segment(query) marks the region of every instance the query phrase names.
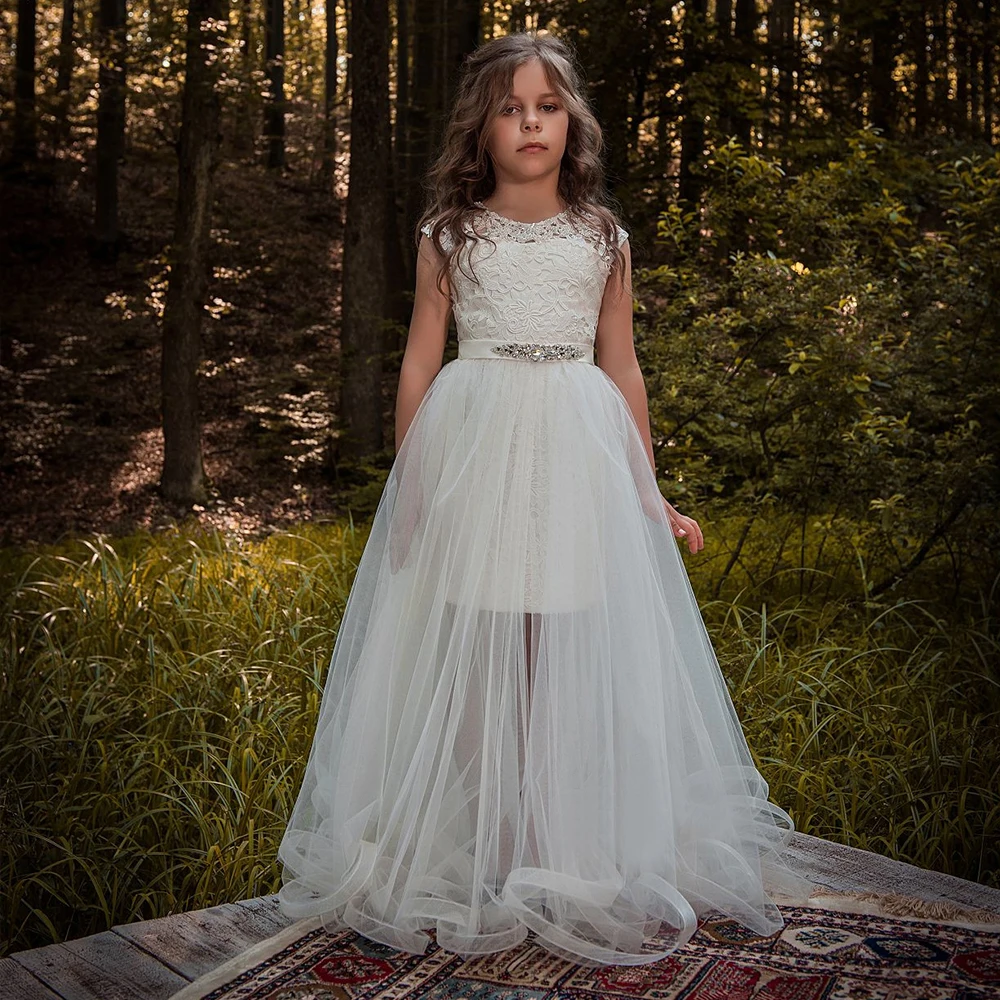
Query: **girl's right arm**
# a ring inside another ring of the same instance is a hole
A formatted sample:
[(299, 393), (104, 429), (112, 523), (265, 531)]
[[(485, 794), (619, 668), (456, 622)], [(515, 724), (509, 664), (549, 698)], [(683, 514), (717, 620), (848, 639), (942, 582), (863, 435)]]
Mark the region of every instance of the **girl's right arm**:
[(431, 383), (441, 369), (451, 309), (450, 286), (447, 274), (441, 279), (446, 294), (436, 288), (437, 275), (443, 261), (429, 237), (422, 235), (418, 248), (414, 304), (400, 372), (395, 409), (395, 449), (397, 453), (418, 407)]

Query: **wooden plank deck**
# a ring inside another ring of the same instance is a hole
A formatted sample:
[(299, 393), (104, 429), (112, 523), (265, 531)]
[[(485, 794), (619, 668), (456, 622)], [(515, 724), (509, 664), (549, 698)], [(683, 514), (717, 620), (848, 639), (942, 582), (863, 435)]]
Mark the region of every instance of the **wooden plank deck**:
[(188, 983), (246, 949), (274, 934), (292, 922), (278, 911), (277, 896), (267, 896), (156, 919), (120, 925), (99, 934), (15, 953), (0, 962), (0, 1000), (165, 1000)]
[[(292, 923), (279, 911), (276, 896), (267, 896), (157, 919), (116, 926), (99, 934), (15, 953), (0, 962), (0, 1000), (166, 1000), (183, 986)], [(837, 891), (892, 887), (894, 892), (919, 898), (938, 892), (951, 900), (996, 911), (1000, 923), (1000, 890), (921, 868), (796, 832), (790, 847), (811, 864), (816, 880)]]

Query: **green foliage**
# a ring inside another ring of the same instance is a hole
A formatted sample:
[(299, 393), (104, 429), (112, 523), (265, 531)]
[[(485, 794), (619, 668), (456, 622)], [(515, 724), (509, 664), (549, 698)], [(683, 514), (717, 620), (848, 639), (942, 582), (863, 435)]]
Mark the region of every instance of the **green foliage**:
[(280, 879), (274, 854), (297, 788), (315, 726), (324, 673), (366, 534), (350, 524), (324, 529), (310, 527), (250, 544), (220, 534), (139, 536), (111, 542), (98, 536), (38, 555), (8, 551), (2, 562), (4, 632), (0, 681), (0, 823), (10, 846), (0, 866), (6, 945), (14, 950), (137, 920), (277, 890)]
[(965, 623), (937, 616), (920, 602), (901, 602), (859, 615), (846, 614), (842, 601), (813, 606), (794, 599), (749, 610), (739, 600), (704, 603), (724, 670), (733, 679), (746, 735), (772, 788), (772, 795), (789, 810), (800, 830), (881, 854), (992, 885), (1000, 884), (1000, 790), (984, 762), (1000, 760), (1000, 684), (996, 612), (986, 607)]
[[(326, 668), (367, 532), (350, 524), (302, 529), (251, 543), (221, 534), (170, 533), (119, 539), (87, 538), (41, 552), (8, 551), (0, 555), (3, 630), (0, 658), (0, 820), (10, 848), (0, 858), (0, 893), (6, 950), (17, 950), (105, 929), (110, 926), (276, 891), (281, 881), (276, 853), (314, 733)], [(837, 586), (812, 602), (793, 592), (770, 604), (749, 595), (794, 575), (772, 565), (786, 527), (780, 519), (759, 515), (741, 549), (740, 570), (749, 582), (733, 600), (713, 600), (722, 568), (719, 560), (692, 558), (692, 575), (731, 693), (774, 801), (788, 809), (800, 830), (990, 884), (1000, 884), (1000, 793), (993, 778), (1000, 764), (1000, 656), (995, 601), (945, 617), (914, 601), (857, 607)], [(710, 535), (717, 550), (732, 553), (748, 524), (737, 518), (715, 523)], [(813, 531), (800, 555), (810, 562), (824, 532)]]
[(800, 519), (803, 532), (811, 520), (844, 516), (857, 523), (866, 562), (876, 569), (864, 585), (870, 596), (898, 586), (919, 570), (924, 582), (959, 593), (990, 585), (1000, 565), (1000, 533), (997, 528), (1000, 362), (994, 350), (1000, 317), (996, 294), (1000, 264), (999, 209), (1000, 155), (935, 160), (909, 153), (867, 131), (850, 138), (845, 156), (787, 178), (778, 166), (730, 141), (714, 151), (707, 164), (708, 186), (702, 218), (671, 207), (658, 220), (658, 237), (667, 257), (663, 265), (636, 273), (640, 304), (636, 327), (637, 349), (649, 389), (653, 439), (668, 496), (712, 504), (716, 511), (749, 514), (763, 502)]

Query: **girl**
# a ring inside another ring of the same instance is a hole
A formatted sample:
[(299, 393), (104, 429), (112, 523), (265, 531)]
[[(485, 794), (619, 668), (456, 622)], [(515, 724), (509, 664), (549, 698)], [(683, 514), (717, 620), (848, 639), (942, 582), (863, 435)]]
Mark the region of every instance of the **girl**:
[[(420, 225), (416, 296), (398, 390), (395, 461), (378, 507), (337, 637), (304, 782), (278, 853), (284, 868), (280, 902), (288, 916), (315, 916), (406, 952), (423, 953), (433, 930), (438, 947), (468, 957), (514, 947), (531, 933), (549, 951), (583, 965), (644, 964), (665, 957), (691, 938), (703, 910), (722, 911), (763, 936), (782, 928), (784, 919), (764, 887), (764, 875), (791, 877), (781, 853), (794, 828), (788, 813), (768, 801), (768, 786), (753, 763), (674, 538), (696, 553), (704, 546), (701, 528), (658, 494), (643, 378), (633, 350), (629, 236), (602, 201), (601, 135), (568, 48), (557, 39), (528, 33), (495, 39), (469, 56), (432, 181), (434, 203)], [(458, 327), (458, 358), (441, 367), (451, 311)]]

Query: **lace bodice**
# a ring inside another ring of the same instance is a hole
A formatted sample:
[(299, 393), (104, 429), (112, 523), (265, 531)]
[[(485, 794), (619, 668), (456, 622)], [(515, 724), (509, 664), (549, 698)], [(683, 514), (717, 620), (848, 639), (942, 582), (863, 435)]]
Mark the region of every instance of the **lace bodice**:
[[(598, 317), (613, 255), (596, 227), (565, 212), (531, 224), (510, 220), (477, 203), (479, 210), (472, 223), (477, 233), (487, 239), (469, 239), (453, 260), (449, 274), (458, 339), (493, 339), (536, 344), (565, 343), (594, 345)], [(453, 245), (447, 230), (441, 233), (444, 248), (450, 252)], [(617, 226), (618, 246), (628, 238), (628, 232)], [(430, 238), (432, 227), (429, 223), (420, 230)]]

